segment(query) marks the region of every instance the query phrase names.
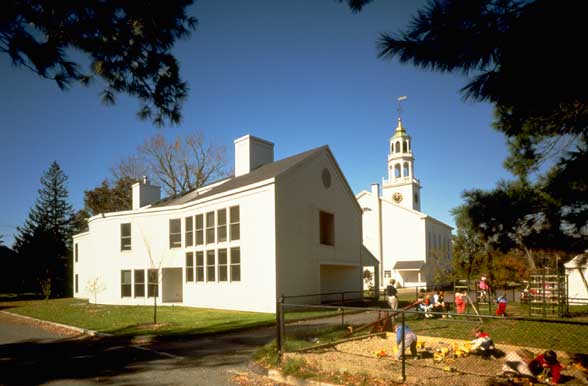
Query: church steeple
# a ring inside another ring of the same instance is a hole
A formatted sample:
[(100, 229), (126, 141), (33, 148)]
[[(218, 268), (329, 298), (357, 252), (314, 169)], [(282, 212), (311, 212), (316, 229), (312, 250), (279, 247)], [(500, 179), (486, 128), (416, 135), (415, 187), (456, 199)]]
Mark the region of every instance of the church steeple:
[[(393, 134), (389, 141), (388, 168), (388, 179), (383, 179), (382, 193), (383, 197), (405, 207), (420, 211), (420, 182), (414, 176), (414, 157), (412, 151), (411, 137), (407, 134), (407, 130), (403, 125), (400, 115), (400, 106), (397, 126)], [(405, 99), (407, 97), (400, 97)]]

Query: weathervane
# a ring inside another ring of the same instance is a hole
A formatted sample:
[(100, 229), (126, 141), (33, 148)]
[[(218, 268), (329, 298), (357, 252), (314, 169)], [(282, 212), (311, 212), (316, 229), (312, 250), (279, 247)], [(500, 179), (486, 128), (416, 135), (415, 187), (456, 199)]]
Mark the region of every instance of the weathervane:
[(398, 118), (400, 121), (401, 117), (402, 108), (401, 105), (401, 101), (403, 101), (407, 99), (407, 96), (401, 96), (397, 98), (397, 106)]

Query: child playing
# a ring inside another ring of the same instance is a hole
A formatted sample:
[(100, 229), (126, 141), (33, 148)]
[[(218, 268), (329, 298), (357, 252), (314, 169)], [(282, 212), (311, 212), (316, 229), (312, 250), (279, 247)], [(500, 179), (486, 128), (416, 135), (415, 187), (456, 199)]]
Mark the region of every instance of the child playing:
[(489, 285), (487, 281), (487, 277), (483, 274), (479, 283), (480, 295), (480, 299), (483, 303), (488, 301)]
[(491, 356), (495, 354), (495, 347), (493, 342), (488, 333), (479, 327), (474, 330), (475, 339), (471, 341), (471, 346), (470, 353), (476, 355), (481, 355), (485, 359), (490, 359)]
[(502, 295), (497, 298), (497, 302), (498, 306), (495, 315), (497, 316), (501, 316), (506, 317), (506, 310), (507, 300), (505, 295)]
[(551, 384), (558, 384), (560, 379), (560, 374), (563, 367), (557, 360), (557, 355), (553, 350), (548, 350), (538, 356), (529, 363), (529, 368), (534, 376), (538, 376), (546, 370), (546, 376), (551, 379)]
[(396, 360), (400, 359), (404, 354), (402, 351), (402, 335), (404, 329), (404, 349), (410, 346), (410, 350), (413, 357), (417, 357), (417, 336), (405, 323), (404, 327), (400, 324), (395, 325), (396, 333), (396, 341), (397, 347)]

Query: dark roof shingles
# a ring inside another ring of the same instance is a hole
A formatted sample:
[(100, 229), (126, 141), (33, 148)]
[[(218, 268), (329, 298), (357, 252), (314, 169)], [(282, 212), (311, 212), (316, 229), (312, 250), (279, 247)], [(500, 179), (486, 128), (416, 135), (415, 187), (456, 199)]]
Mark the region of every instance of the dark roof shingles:
[(191, 191), (181, 196), (173, 198), (166, 198), (155, 203), (150, 207), (161, 207), (185, 204), (186, 203), (231, 190), (239, 188), (268, 179), (275, 177), (311, 156), (320, 151), (328, 147), (325, 145), (287, 158), (264, 165), (248, 173), (235, 178), (231, 178), (226, 182), (212, 188), (204, 193), (198, 194), (197, 190)]

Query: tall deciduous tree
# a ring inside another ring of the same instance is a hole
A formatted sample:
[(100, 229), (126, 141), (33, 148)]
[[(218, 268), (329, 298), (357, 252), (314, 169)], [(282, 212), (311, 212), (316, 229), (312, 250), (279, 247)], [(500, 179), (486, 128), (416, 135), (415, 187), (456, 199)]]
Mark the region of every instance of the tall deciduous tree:
[(137, 154), (122, 161), (113, 169), (113, 174), (117, 179), (124, 178), (138, 179), (142, 176), (132, 173), (145, 173), (155, 183), (160, 185), (168, 195), (178, 195), (200, 187), (218, 179), (227, 176), (226, 148), (207, 142), (202, 132), (181, 138), (177, 137), (172, 141), (168, 141), (161, 135), (157, 135), (147, 140), (143, 145), (138, 148)]
[(73, 213), (72, 207), (68, 202), (68, 193), (66, 187), (67, 178), (57, 162), (53, 162), (48, 170), (43, 174), (37, 199), (23, 227), (17, 227), (14, 249), (24, 271), (23, 275), (28, 278), (28, 289), (35, 289), (42, 280), (51, 279), (54, 295), (61, 296), (67, 294), (70, 278), (69, 271), (71, 263), (70, 241), (72, 233), (71, 221)]
[[(0, 15), (0, 52), (8, 54), (14, 65), (28, 68), (43, 78), (54, 80), (59, 88), (64, 89), (77, 82), (86, 84), (93, 78), (98, 77), (106, 83), (102, 93), (103, 103), (113, 104), (117, 93), (125, 93), (139, 99), (141, 104), (138, 115), (142, 119), (152, 119), (155, 124), (178, 123), (181, 118), (181, 106), (187, 92), (187, 84), (179, 77), (179, 66), (171, 51), (176, 40), (187, 37), (196, 24), (196, 20), (185, 13), (192, 0), (178, 0), (126, 1), (104, 0), (51, 1), (43, 0), (8, 0), (3, 6)], [(74, 50), (87, 56), (91, 63), (91, 68), (83, 70), (71, 55)]]

